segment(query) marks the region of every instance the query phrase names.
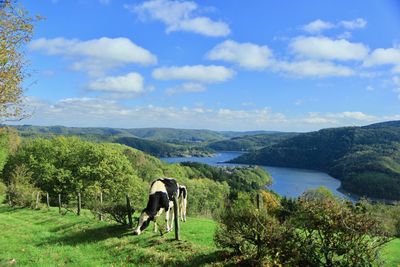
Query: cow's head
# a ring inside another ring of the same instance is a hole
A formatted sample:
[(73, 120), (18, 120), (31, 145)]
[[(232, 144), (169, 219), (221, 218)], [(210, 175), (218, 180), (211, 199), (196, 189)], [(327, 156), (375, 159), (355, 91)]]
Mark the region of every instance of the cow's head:
[(137, 228), (133, 231), (134, 235), (140, 235), (143, 230), (147, 228), (150, 223), (151, 219), (152, 220), (151, 216), (149, 216), (145, 210), (141, 213), (141, 214), (139, 218)]

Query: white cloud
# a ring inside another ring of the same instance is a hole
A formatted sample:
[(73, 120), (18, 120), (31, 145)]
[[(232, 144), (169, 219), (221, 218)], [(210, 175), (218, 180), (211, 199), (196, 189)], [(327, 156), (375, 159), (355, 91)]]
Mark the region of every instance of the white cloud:
[(150, 0), (137, 5), (125, 5), (125, 8), (138, 15), (143, 20), (157, 20), (163, 22), (166, 26), (166, 32), (182, 31), (191, 32), (213, 37), (227, 36), (230, 32), (230, 28), (225, 22), (212, 20), (208, 17), (203, 16), (199, 16), (195, 13), (199, 8), (195, 2), (189, 1), (161, 0)]
[(324, 21), (319, 19), (318, 19), (314, 21), (309, 23), (309, 24), (303, 26), (302, 29), (307, 32), (312, 33), (318, 33), (324, 30), (330, 29), (335, 27), (335, 25), (329, 22)]
[[(320, 19), (313, 21), (306, 25), (302, 26), (302, 30), (312, 34), (318, 34), (325, 30), (342, 27), (343, 28), (347, 30), (353, 30), (363, 28), (367, 25), (367, 21), (365, 19), (361, 18), (356, 18), (358, 19), (350, 20), (343, 20), (337, 23), (327, 22), (329, 21), (324, 21)], [(349, 36), (349, 33), (345, 35)]]
[(184, 80), (200, 82), (209, 83), (215, 83), (222, 82), (226, 81), (230, 79), (235, 75), (234, 71), (228, 68), (221, 66), (209, 65), (211, 66), (197, 65), (192, 66), (183, 66), (179, 67), (175, 66), (169, 67), (164, 67), (158, 68), (153, 71), (152, 75), (155, 79), (162, 80)]
[(174, 95), (180, 93), (198, 93), (206, 91), (207, 89), (204, 85), (197, 83), (185, 83), (181, 85), (176, 87), (169, 88), (166, 90), (166, 94), (169, 95)]
[(138, 73), (133, 72), (125, 75), (119, 76), (111, 76), (98, 79), (89, 83), (88, 86), (89, 90), (97, 91), (117, 93), (132, 93), (137, 94), (145, 92), (144, 83), (144, 78)]
[(341, 26), (347, 29), (352, 30), (360, 28), (364, 28), (367, 24), (367, 21), (365, 19), (361, 18), (356, 18), (358, 19), (348, 21), (344, 20), (339, 23)]
[(354, 75), (356, 73), (352, 69), (345, 66), (340, 65), (336, 65), (330, 62), (326, 62), (310, 60), (303, 61), (296, 61), (292, 62), (282, 61), (276, 63), (273, 67), (275, 71), (283, 72), (292, 75), (300, 77), (320, 77), (341, 76), (345, 77)]
[(91, 127), (110, 127), (127, 128), (150, 127), (165, 127), (222, 130), (270, 130), (293, 131), (309, 131), (329, 127), (333, 127), (357, 125), (366, 125), (375, 122), (400, 119), (400, 114), (376, 116), (357, 111), (348, 111), (333, 113), (316, 113), (300, 114), (291, 117), (279, 112), (275, 112), (268, 108), (239, 109), (221, 108), (214, 109), (203, 106), (185, 107), (155, 106), (151, 105), (143, 106), (130, 106), (120, 105), (118, 101), (94, 98), (68, 98), (51, 103), (29, 98), (28, 102), (36, 111), (32, 117), (18, 123), (38, 125), (57, 125)]
[(71, 57), (73, 60), (72, 69), (79, 71), (81, 70), (90, 72), (88, 74), (98, 75), (103, 74), (104, 71), (125, 65), (134, 63), (144, 65), (151, 65), (157, 63), (157, 57), (147, 50), (137, 45), (127, 38), (110, 38), (104, 37), (102, 38), (83, 41), (76, 39), (55, 38), (51, 39), (42, 38), (34, 40), (29, 44), (29, 49), (34, 50), (41, 51), (49, 55), (61, 55)]
[(239, 43), (231, 40), (227, 40), (215, 46), (212, 50), (207, 53), (206, 58), (212, 60), (220, 60), (229, 62), (237, 64), (242, 67), (248, 69), (263, 69), (267, 67), (270, 63), (272, 56), (272, 51), (266, 46), (261, 46), (251, 43)]
[(302, 57), (318, 59), (339, 60), (361, 60), (365, 58), (368, 54), (369, 49), (361, 43), (353, 43), (343, 39), (338, 40), (334, 40), (326, 37), (300, 37), (293, 39), (289, 46), (292, 52)]
[(345, 112), (333, 113), (329, 113), (323, 114), (316, 112), (311, 112), (304, 118), (301, 121), (308, 124), (313, 124), (320, 125), (323, 127), (334, 127), (346, 125), (349, 126), (356, 125), (360, 125), (360, 123), (371, 123), (380, 119), (376, 116), (369, 115), (358, 111), (354, 112), (346, 111)]
[(374, 50), (364, 62), (364, 66), (368, 67), (380, 65), (384, 65), (388, 64), (397, 65), (394, 70), (400, 66), (400, 49), (396, 48), (389, 48), (385, 49), (383, 48), (379, 48)]

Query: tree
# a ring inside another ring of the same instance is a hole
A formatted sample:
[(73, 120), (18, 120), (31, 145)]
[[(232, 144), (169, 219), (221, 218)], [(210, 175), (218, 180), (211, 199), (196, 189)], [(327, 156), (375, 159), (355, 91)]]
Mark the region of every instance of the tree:
[(28, 66), (23, 49), (24, 45), (30, 41), (33, 33), (33, 23), (35, 19), (29, 16), (27, 11), (21, 7), (14, 0), (4, 0), (0, 2), (0, 120), (9, 119), (20, 119), (26, 116), (23, 109), (22, 100), (23, 93), (22, 82), (27, 75), (26, 68)]

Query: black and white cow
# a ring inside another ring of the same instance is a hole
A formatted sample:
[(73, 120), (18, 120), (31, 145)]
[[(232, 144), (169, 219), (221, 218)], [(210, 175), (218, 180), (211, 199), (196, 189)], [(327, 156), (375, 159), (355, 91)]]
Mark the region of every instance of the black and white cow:
[(182, 185), (179, 185), (179, 196), (178, 194), (179, 211), (181, 220), (186, 222), (186, 218), (187, 200), (187, 191), (186, 186)]
[[(152, 182), (150, 189), (149, 195), (149, 199), (146, 208), (142, 212), (139, 218), (137, 227), (134, 231), (134, 235), (139, 235), (143, 230), (147, 228), (151, 221), (155, 221), (156, 218), (161, 215), (163, 209), (166, 213), (166, 231), (168, 232), (172, 230), (173, 215), (173, 195), (179, 196), (179, 185), (175, 179), (169, 178), (161, 178)], [(170, 211), (172, 214), (172, 219), (170, 219)], [(156, 223), (155, 225), (155, 232), (156, 230)]]

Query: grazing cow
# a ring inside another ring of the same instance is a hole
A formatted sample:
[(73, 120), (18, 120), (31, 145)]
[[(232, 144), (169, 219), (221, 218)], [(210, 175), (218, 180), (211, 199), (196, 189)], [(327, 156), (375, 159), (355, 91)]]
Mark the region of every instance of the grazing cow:
[(182, 185), (179, 185), (179, 196), (178, 194), (179, 211), (181, 220), (186, 222), (186, 218), (187, 200), (187, 191), (186, 186)]
[(179, 185), (175, 179), (167, 178), (161, 178), (152, 182), (150, 189), (149, 195), (149, 199), (146, 208), (142, 212), (139, 218), (138, 225), (134, 232), (135, 235), (139, 235), (144, 229), (148, 227), (150, 221), (155, 221), (156, 218), (161, 215), (163, 209), (166, 213), (166, 231), (168, 232), (172, 230), (173, 215), (173, 209), (171, 213), (172, 213), (171, 225), (169, 224), (170, 216), (170, 212), (173, 206), (173, 198), (174, 194), (179, 195)]

